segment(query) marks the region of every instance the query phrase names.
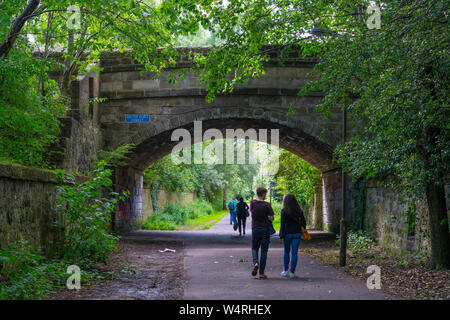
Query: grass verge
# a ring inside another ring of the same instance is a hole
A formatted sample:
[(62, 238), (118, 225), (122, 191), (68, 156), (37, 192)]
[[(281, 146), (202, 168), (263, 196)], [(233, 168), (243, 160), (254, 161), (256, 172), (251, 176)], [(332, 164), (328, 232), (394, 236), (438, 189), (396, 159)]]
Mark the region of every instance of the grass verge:
[(225, 210), (218, 210), (209, 215), (205, 215), (194, 219), (190, 219), (183, 225), (178, 227), (177, 229), (186, 229), (190, 230), (197, 229), (209, 229), (229, 213)]
[(142, 228), (148, 230), (166, 230), (189, 229), (208, 229), (226, 215), (227, 211), (221, 210), (214, 210), (210, 203), (201, 199), (196, 199), (196, 200), (184, 206), (180, 205), (169, 204), (162, 210), (152, 214), (142, 225)]

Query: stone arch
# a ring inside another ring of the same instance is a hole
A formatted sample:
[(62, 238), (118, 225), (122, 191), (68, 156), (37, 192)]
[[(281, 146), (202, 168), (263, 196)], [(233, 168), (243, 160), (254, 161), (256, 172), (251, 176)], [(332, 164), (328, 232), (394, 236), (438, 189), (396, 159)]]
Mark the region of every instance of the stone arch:
[(115, 184), (117, 193), (127, 188), (130, 192), (129, 200), (119, 204), (115, 216), (115, 230), (128, 230), (134, 223), (142, 218), (142, 205), (143, 171), (153, 162), (171, 153), (173, 148), (178, 142), (171, 139), (172, 132), (176, 129), (183, 128), (189, 131), (194, 138), (194, 121), (202, 121), (202, 134), (207, 130), (213, 128), (219, 129), (225, 138), (225, 129), (241, 129), (245, 131), (249, 129), (279, 129), (279, 146), (306, 160), (322, 172), (322, 187), (320, 191), (321, 209), (323, 206), (323, 221), (328, 230), (335, 231), (338, 225), (341, 204), (339, 200), (340, 185), (338, 165), (334, 163), (332, 159), (333, 147), (315, 136), (318, 132), (318, 127), (310, 126), (295, 117), (288, 118), (284, 112), (250, 110), (237, 108), (224, 110), (211, 108), (189, 112), (180, 117), (169, 116), (165, 121), (161, 118), (153, 124), (137, 124), (142, 127), (137, 129), (134, 134), (121, 141), (117, 145), (129, 143), (134, 143), (135, 147), (132, 151), (127, 162), (127, 166), (117, 169), (115, 173)]

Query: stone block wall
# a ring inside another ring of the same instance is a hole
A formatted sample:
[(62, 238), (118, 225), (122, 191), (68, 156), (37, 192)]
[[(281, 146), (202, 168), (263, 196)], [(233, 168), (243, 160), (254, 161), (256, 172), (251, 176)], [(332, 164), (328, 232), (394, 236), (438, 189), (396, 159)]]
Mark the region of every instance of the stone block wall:
[[(409, 203), (404, 201), (400, 195), (393, 190), (389, 188), (380, 187), (375, 181), (369, 181), (366, 187), (366, 198), (365, 213), (363, 219), (364, 229), (369, 232), (372, 236), (380, 245), (394, 249), (401, 250), (415, 251), (419, 248), (428, 249), (430, 245), (428, 236), (429, 232), (428, 210), (425, 202), (422, 201), (416, 204), (416, 225), (413, 231), (408, 234), (408, 228), (405, 213), (408, 208)], [(448, 213), (450, 219), (450, 207), (447, 205)], [(446, 186), (447, 191), (450, 186)], [(447, 193), (447, 203), (449, 198)]]
[(55, 188), (57, 181), (55, 173), (51, 171), (24, 167), (18, 165), (0, 164), (0, 247), (4, 248), (22, 239), (28, 241), (28, 243), (36, 247), (42, 247), (45, 253), (49, 256), (53, 255), (56, 251), (58, 242), (62, 239), (62, 235), (59, 229), (55, 226), (54, 222), (63, 218), (55, 211), (55, 201), (56, 193)]
[[(163, 189), (160, 189), (157, 194), (157, 200), (159, 208), (163, 208), (170, 203), (175, 204), (185, 205), (193, 201), (197, 198), (196, 192), (182, 192), (170, 193)], [(142, 215), (141, 219), (144, 221), (153, 213), (153, 209), (151, 191), (150, 187), (144, 186), (142, 195), (143, 199), (142, 211)]]
[(72, 89), (71, 106), (67, 113), (66, 117), (61, 119), (61, 132), (58, 144), (53, 148), (61, 153), (55, 156), (52, 163), (57, 167), (70, 171), (85, 173), (90, 170), (97, 159), (98, 153), (102, 143), (102, 133), (98, 121), (98, 101), (95, 99), (99, 97), (99, 77), (93, 73), (81, 76), (76, 80), (72, 81)]
[(98, 126), (90, 118), (83, 114), (82, 114), (77, 118), (70, 118), (65, 124), (65, 130), (70, 131), (69, 138), (65, 138), (64, 156), (60, 166), (61, 168), (69, 171), (74, 170), (78, 172), (86, 173), (93, 165), (97, 158), (101, 143), (101, 132)]

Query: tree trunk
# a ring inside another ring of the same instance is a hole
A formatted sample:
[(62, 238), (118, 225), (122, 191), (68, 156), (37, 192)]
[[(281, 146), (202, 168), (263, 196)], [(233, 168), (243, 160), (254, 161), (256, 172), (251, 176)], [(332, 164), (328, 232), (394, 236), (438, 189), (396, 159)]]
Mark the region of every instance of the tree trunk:
[(28, 4), (20, 15), (20, 16), (15, 19), (11, 27), (11, 30), (8, 36), (6, 41), (0, 45), (0, 57), (6, 58), (9, 53), (17, 39), (23, 27), (27, 21), (35, 11), (38, 7), (40, 3), (40, 0), (29, 0)]
[(152, 201), (153, 213), (155, 213), (159, 211), (158, 201), (157, 196), (159, 188), (159, 182), (156, 182), (152, 185), (151, 190), (151, 195)]
[(226, 192), (226, 187), (224, 187), (223, 190), (223, 210), (226, 210), (227, 209), (226, 204), (227, 204), (226, 201), (227, 203)]
[(68, 57), (64, 60), (65, 69), (62, 76), (61, 84), (61, 88), (60, 88), (63, 93), (70, 96), (71, 92), (71, 86), (72, 76), (74, 68), (74, 61), (71, 60), (70, 56), (74, 56), (73, 55), (74, 33), (73, 32), (69, 30), (68, 32), (67, 45), (67, 49)]
[[(431, 243), (431, 263), (433, 269), (450, 269), (450, 245), (449, 224), (447, 214), (445, 192), (443, 183), (444, 179), (444, 174), (440, 171), (433, 181), (428, 180), (426, 184), (426, 190), (425, 190), (429, 214), (430, 233)], [(440, 130), (439, 128), (423, 126), (423, 152), (424, 166), (427, 172), (434, 170), (436, 165), (431, 162), (432, 154), (428, 150), (427, 146), (433, 145), (439, 136)]]
[[(438, 163), (432, 161), (433, 159), (438, 158), (443, 154), (443, 150), (433, 150), (439, 139), (441, 132), (439, 127), (424, 124), (422, 128), (422, 139), (421, 143), (424, 166), (426, 172), (438, 171), (433, 175), (433, 179), (427, 178), (425, 190), (429, 214), (431, 246), (431, 263), (433, 269), (450, 269), (450, 245), (449, 224), (446, 207), (446, 203), (444, 185), (444, 172), (437, 167)], [(430, 90), (431, 94), (433, 100), (437, 99), (436, 86), (432, 80), (434, 76), (433, 66), (430, 64), (425, 67), (424, 87)]]
[(428, 204), (431, 240), (431, 263), (433, 269), (450, 269), (450, 244), (449, 227), (446, 207), (444, 186), (433, 183), (429, 183), (426, 188), (426, 195)]

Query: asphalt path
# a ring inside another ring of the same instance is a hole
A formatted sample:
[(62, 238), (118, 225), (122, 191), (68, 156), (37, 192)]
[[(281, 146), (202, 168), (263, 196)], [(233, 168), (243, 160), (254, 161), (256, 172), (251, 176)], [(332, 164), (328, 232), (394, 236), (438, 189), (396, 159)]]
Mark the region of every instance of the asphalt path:
[[(333, 267), (317, 263), (306, 256), (302, 254), (302, 244), (299, 250), (299, 258), (295, 279), (280, 277), (283, 269), (283, 248), (277, 236), (271, 238), (265, 274), (269, 279), (261, 279), (251, 276), (252, 265), (251, 246), (251, 234), (250, 221), (247, 221), (247, 234), (240, 238), (238, 232), (233, 230), (228, 215), (208, 230), (176, 231), (140, 231), (132, 233), (137, 236), (150, 237), (154, 239), (183, 241), (185, 253), (184, 261), (186, 282), (184, 292), (184, 299), (193, 300), (252, 300), (256, 299), (267, 300), (315, 300), (319, 299), (334, 300), (384, 300), (393, 298), (375, 289), (369, 291), (365, 282), (348, 276)], [(322, 232), (311, 232), (313, 241), (320, 241), (321, 237), (330, 236)]]

